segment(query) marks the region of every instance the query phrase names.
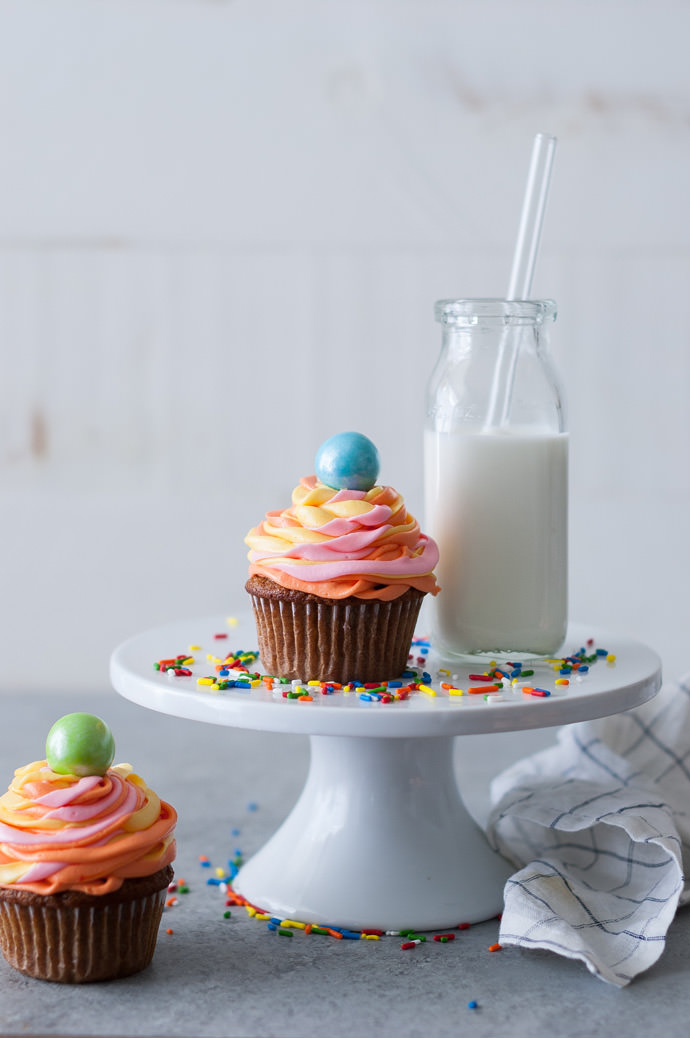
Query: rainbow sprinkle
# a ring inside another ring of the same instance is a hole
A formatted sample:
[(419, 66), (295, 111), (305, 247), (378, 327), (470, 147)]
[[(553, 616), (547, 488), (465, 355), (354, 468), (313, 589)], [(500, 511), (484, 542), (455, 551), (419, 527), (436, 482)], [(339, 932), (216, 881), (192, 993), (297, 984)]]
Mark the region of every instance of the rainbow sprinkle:
[[(220, 657), (210, 651), (205, 658), (214, 666), (214, 673), (205, 673), (195, 677), (193, 669), (197, 659), (189, 653), (203, 651), (199, 645), (190, 645), (188, 651), (153, 662), (154, 669), (173, 679), (194, 678), (199, 691), (212, 693), (232, 691), (245, 692), (261, 689), (272, 693), (275, 697), (307, 704), (319, 703), (323, 697), (353, 695), (365, 707), (403, 703), (415, 695), (435, 701), (467, 703), (467, 697), (490, 706), (510, 701), (510, 692), (529, 696), (536, 701), (549, 699), (553, 695), (567, 695), (571, 681), (582, 681), (596, 662), (605, 661), (608, 666), (614, 666), (617, 658), (605, 648), (596, 648), (592, 639), (570, 656), (548, 659), (532, 666), (526, 666), (520, 661), (493, 662), (482, 673), (469, 673), (468, 680), (473, 683), (464, 688), (458, 687), (458, 675), (441, 666), (437, 670), (434, 678), (428, 669), (431, 644), (428, 639), (417, 637), (412, 641), (407, 668), (398, 679), (364, 683), (354, 680), (343, 683), (312, 678), (305, 681), (261, 673), (253, 669), (259, 657), (258, 650), (233, 650)], [(535, 665), (544, 672), (540, 686), (529, 680), (535, 677)], [(553, 688), (545, 687), (551, 669)], [(214, 641), (221, 636), (212, 634)]]

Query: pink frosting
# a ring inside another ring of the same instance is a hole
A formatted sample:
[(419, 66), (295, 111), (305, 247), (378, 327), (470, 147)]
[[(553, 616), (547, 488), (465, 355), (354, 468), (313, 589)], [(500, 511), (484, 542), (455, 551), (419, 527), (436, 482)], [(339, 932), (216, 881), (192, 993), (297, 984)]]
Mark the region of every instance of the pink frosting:
[[(50, 830), (49, 835), (45, 832), (22, 830), (0, 822), (0, 842), (7, 842), (17, 846), (33, 846), (45, 844), (66, 844), (74, 841), (74, 830), (67, 827), (60, 830)], [(93, 825), (80, 827), (79, 832), (80, 841), (88, 840), (97, 837), (105, 828), (112, 828), (113, 824), (136, 809), (137, 799), (136, 787), (124, 782), (119, 776), (111, 774), (113, 785), (116, 789), (116, 798), (121, 795), (122, 786), (126, 785), (126, 796), (120, 808)], [(78, 810), (78, 808), (63, 807), (51, 812), (49, 816), (58, 818), (68, 823), (74, 820), (62, 813)], [(103, 811), (103, 800), (99, 804), (99, 811)]]
[[(360, 533), (350, 533), (339, 537), (337, 543), (321, 542), (303, 542), (292, 545), (286, 556), (293, 558), (304, 558), (313, 561), (326, 561), (337, 562), (338, 560), (364, 558), (369, 554), (369, 546), (377, 540), (381, 531), (373, 530)], [(272, 553), (268, 552), (255, 551), (254, 558), (258, 559), (271, 557)]]
[(68, 803), (60, 807), (56, 807), (47, 813), (43, 818), (56, 818), (64, 822), (75, 823), (80, 823), (103, 813), (116, 803), (121, 794), (121, 790), (113, 783), (110, 793), (101, 799), (94, 802), (81, 805), (72, 805)]
[(32, 866), (22, 877), (22, 883), (29, 883), (45, 879), (54, 874), (62, 867), (62, 863), (57, 862), (38, 862)]
[(77, 782), (70, 786), (60, 788), (45, 794), (43, 796), (36, 798), (36, 803), (50, 807), (59, 807), (72, 802), (83, 794), (94, 788), (103, 781), (102, 777), (97, 775), (83, 777)]
[[(290, 563), (290, 558), (315, 558), (324, 561), (324, 565), (314, 564), (309, 566), (308, 579), (313, 582), (329, 580), (352, 573), (378, 575), (384, 570), (388, 577), (400, 577), (424, 575), (434, 568), (438, 560), (438, 550), (434, 542), (422, 534), (419, 538), (419, 543), (424, 549), (416, 556), (405, 555), (394, 559), (380, 559), (368, 560), (364, 551), (360, 553), (349, 553), (344, 559), (341, 553), (328, 544), (309, 545), (299, 545), (299, 551), (291, 547), (289, 556), (282, 557), (280, 567), (281, 571), (291, 576), (301, 578), (305, 577), (305, 569), (298, 564), (293, 567)], [(270, 553), (255, 552), (255, 559), (271, 557)], [(317, 554), (311, 555), (314, 550)]]
[(327, 535), (331, 537), (338, 537), (349, 534), (353, 529), (356, 530), (360, 527), (371, 527), (374, 533), (380, 533), (391, 528), (387, 521), (391, 517), (392, 513), (390, 509), (381, 505), (381, 511), (387, 514), (381, 516), (380, 528), (376, 530), (377, 524), (369, 521), (369, 517), (373, 514), (376, 509), (372, 509), (372, 512), (356, 518), (364, 520), (360, 522), (355, 522), (351, 519), (339, 517), (333, 519), (319, 527), (314, 527), (315, 532)]

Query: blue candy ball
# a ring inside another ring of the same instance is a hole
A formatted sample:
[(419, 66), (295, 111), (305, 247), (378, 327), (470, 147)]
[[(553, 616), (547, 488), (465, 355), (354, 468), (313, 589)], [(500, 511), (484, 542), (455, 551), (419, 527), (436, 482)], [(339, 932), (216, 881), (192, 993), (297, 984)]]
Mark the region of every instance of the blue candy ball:
[(315, 469), (317, 478), (324, 484), (334, 489), (345, 489), (367, 491), (375, 485), (378, 477), (380, 465), (378, 451), (372, 441), (362, 434), (355, 432), (345, 432), (333, 435), (322, 444), (316, 454)]

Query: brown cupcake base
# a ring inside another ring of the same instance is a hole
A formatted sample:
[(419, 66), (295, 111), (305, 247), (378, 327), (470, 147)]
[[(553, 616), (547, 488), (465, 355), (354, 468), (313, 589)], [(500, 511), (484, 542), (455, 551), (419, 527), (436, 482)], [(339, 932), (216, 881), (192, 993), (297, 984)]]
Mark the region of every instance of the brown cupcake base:
[(71, 891), (45, 896), (10, 887), (0, 887), (0, 950), (10, 966), (34, 978), (66, 983), (84, 983), (124, 977), (140, 971), (150, 965), (154, 952), (167, 889), (173, 877), (173, 867), (169, 866), (148, 877), (126, 880), (118, 891), (100, 896)]
[(261, 661), (266, 672), (291, 679), (370, 682), (398, 678), (407, 665), (409, 651), (424, 593), (410, 587), (402, 596), (390, 601), (364, 600), (352, 597), (341, 600), (334, 600), (283, 588), (264, 576), (252, 576), (245, 586), (252, 599)]

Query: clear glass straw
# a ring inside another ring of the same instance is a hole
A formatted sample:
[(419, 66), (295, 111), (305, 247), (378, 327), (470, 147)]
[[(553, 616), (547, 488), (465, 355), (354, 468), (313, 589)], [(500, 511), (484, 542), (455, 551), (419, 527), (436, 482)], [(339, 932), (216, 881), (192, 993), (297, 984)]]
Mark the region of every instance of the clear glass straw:
[[(535, 135), (507, 296), (509, 300), (529, 298), (535, 268), (557, 140), (555, 136), (540, 133)], [(516, 349), (511, 347), (507, 328), (501, 342), (492, 384), (486, 423), (486, 427), (495, 427), (505, 424), (509, 412), (517, 355)]]

